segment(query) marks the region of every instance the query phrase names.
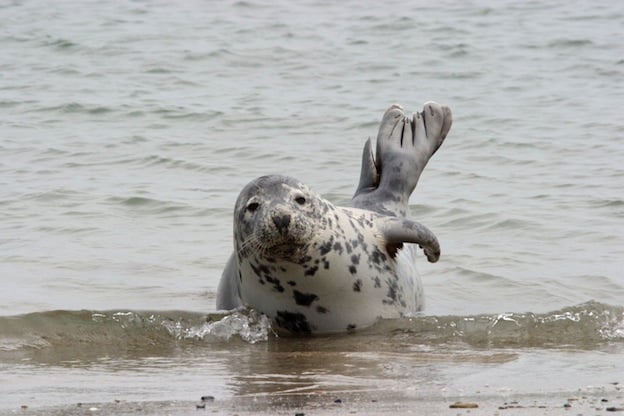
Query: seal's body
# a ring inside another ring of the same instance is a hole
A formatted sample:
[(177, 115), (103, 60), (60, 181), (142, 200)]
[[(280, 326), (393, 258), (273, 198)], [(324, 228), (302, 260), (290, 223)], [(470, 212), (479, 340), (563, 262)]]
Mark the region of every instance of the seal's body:
[(438, 261), (440, 250), (436, 237), (424, 226), (407, 218), (408, 200), (427, 161), (442, 143), (451, 125), (450, 109), (430, 102), (421, 113), (416, 113), (412, 119), (404, 117), (401, 107), (393, 106), (384, 114), (377, 142), (377, 162), (373, 157), (369, 139), (365, 146), (360, 184), (352, 201), (353, 207), (337, 207), (322, 198), (296, 179), (278, 175), (261, 177), (248, 184), (238, 196), (234, 213), (234, 230), (235, 250), (224, 271), (218, 290), (217, 305), (218, 309), (230, 309), (245, 305), (260, 311), (270, 317), (278, 328), (295, 333), (322, 333), (347, 331), (368, 326), (382, 318), (394, 318), (420, 311), (423, 306), (422, 284), (414, 267), (418, 244), (424, 251), (429, 261)]

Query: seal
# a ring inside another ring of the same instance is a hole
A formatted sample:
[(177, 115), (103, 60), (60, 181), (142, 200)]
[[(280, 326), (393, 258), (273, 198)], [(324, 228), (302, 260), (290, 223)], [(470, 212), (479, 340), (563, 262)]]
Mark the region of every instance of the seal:
[(429, 262), (436, 262), (440, 255), (440, 246), (434, 234), (423, 225), (408, 218), (408, 202), (428, 161), (441, 145), (450, 130), (452, 119), (450, 108), (428, 101), (422, 112), (406, 117), (401, 106), (393, 105), (384, 113), (379, 130), (375, 156), (369, 139), (365, 142), (359, 184), (349, 207), (335, 206), (294, 178), (280, 175), (263, 176), (247, 184), (238, 196), (234, 211), (234, 251), (224, 270), (217, 293), (217, 309), (232, 309), (243, 306), (254, 308), (271, 318), (277, 330), (301, 334), (343, 332), (368, 327), (380, 319), (402, 317), (422, 310), (424, 304), (423, 287), (415, 267), (419, 246)]

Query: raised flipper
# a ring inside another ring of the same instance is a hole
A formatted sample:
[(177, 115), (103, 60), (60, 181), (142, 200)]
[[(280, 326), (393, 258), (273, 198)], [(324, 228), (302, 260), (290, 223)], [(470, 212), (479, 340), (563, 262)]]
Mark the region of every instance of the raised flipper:
[(391, 257), (396, 257), (397, 251), (402, 248), (404, 243), (411, 243), (418, 244), (423, 250), (429, 262), (437, 262), (440, 256), (440, 245), (435, 235), (426, 227), (418, 222), (402, 218), (394, 217), (386, 217), (378, 220), (378, 228), (381, 232), (380, 236), (387, 250)]
[(369, 138), (365, 143), (362, 156), (362, 162), (360, 178), (356, 194), (371, 192), (377, 188), (379, 184), (379, 175), (372, 150), (371, 139)]
[(365, 143), (359, 184), (352, 201), (352, 206), (375, 211), (383, 214), (403, 217), (407, 215), (409, 198), (417, 184), (420, 176), (430, 158), (442, 144), (452, 126), (452, 114), (448, 107), (432, 102), (428, 102), (421, 113), (414, 113), (411, 118), (405, 116), (401, 106), (394, 104), (385, 112), (381, 122), (377, 139), (376, 160), (372, 153), (370, 139)]

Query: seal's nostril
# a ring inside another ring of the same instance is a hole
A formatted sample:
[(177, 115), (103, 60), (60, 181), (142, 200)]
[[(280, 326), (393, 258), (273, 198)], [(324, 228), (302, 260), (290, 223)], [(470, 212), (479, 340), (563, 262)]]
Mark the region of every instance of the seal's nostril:
[(290, 225), (291, 216), (289, 215), (283, 215), (281, 216), (273, 216), (272, 220), (276, 226), (280, 234), (284, 234), (288, 229), (289, 223)]

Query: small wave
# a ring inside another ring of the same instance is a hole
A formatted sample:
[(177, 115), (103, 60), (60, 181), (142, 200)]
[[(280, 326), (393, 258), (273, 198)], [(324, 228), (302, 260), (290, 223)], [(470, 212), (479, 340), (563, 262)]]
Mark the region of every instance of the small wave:
[(78, 192), (72, 190), (62, 189), (57, 189), (41, 192), (37, 192), (25, 194), (21, 197), (26, 200), (48, 202), (55, 202), (69, 200), (76, 197), (80, 195)]
[(524, 230), (539, 229), (540, 225), (534, 222), (523, 219), (522, 220), (518, 219), (507, 218), (498, 221), (483, 228), (489, 230), (506, 230), (510, 231), (517, 230)]
[[(578, 348), (595, 348), (606, 342), (624, 342), (624, 306), (612, 306), (592, 301), (583, 304), (544, 314), (524, 313), (504, 313), (493, 315), (430, 317), (417, 317), (404, 322), (393, 322), (388, 330), (410, 333), (432, 343), (445, 343), (462, 342), (478, 347), (491, 347), (502, 348), (506, 347), (523, 348), (527, 347)], [(398, 326), (392, 329), (392, 325)]]
[(597, 199), (589, 201), (588, 205), (592, 206), (596, 208), (619, 208), (624, 206), (624, 200), (612, 198), (613, 199)]
[(202, 314), (189, 312), (146, 312), (124, 311), (70, 311), (58, 310), (6, 317), (0, 317), (0, 359), (15, 359), (19, 360), (36, 355), (44, 349), (69, 350), (79, 358), (91, 358), (102, 354), (112, 356), (131, 352), (139, 355), (153, 353), (155, 348), (162, 354), (182, 344), (200, 341), (204, 343), (225, 342), (237, 338), (251, 344), (267, 340), (271, 329), (269, 321), (265, 316), (251, 310), (243, 310), (225, 314), (214, 314), (207, 316)]
[(190, 212), (196, 211), (200, 209), (187, 204), (171, 201), (160, 200), (148, 197), (140, 196), (134, 196), (124, 197), (114, 196), (107, 199), (111, 204), (124, 206), (136, 211), (139, 211), (146, 214), (153, 214), (157, 215), (161, 214), (178, 213), (183, 211)]
[(554, 48), (575, 48), (585, 46), (593, 45), (592, 41), (588, 39), (558, 39), (549, 43), (547, 47)]
[[(211, 121), (220, 117), (224, 114), (222, 111), (216, 110), (208, 110), (201, 112), (195, 111), (194, 109), (183, 106), (173, 106), (169, 107), (160, 107), (149, 111), (150, 114), (154, 114), (166, 120), (181, 120), (198, 122)], [(180, 79), (177, 83), (186, 84), (185, 80)]]
[[(0, 360), (21, 360), (39, 356), (46, 350), (63, 351), (71, 351), (65, 354), (80, 359), (93, 359), (100, 355), (115, 356), (131, 353), (139, 355), (152, 354), (170, 354), (182, 348), (236, 341), (252, 344), (276, 339), (268, 319), (255, 311), (243, 309), (229, 313), (202, 314), (190, 312), (80, 311), (51, 311), (0, 318)], [(524, 313), (503, 313), (492, 315), (454, 316), (423, 316), (383, 321), (368, 329), (351, 336), (367, 338), (368, 343), (380, 337), (382, 344), (396, 339), (416, 345), (466, 344), (478, 348), (561, 348), (594, 349), (610, 343), (624, 341), (624, 307), (589, 302), (583, 304), (544, 314)]]
[(448, 216), (450, 219), (443, 224), (446, 227), (451, 227), (459, 229), (472, 229), (470, 230), (489, 228), (500, 221), (497, 214), (487, 213), (480, 213), (478, 214), (467, 214), (460, 216), (456, 214), (453, 216)]
[(49, 107), (36, 108), (29, 111), (36, 112), (41, 112), (46, 113), (50, 112), (68, 114), (80, 114), (101, 115), (110, 113), (114, 111), (112, 108), (101, 106), (95, 105), (91, 105), (83, 104), (75, 102), (66, 103)]
[(246, 9), (259, 9), (263, 7), (259, 4), (255, 2), (244, 1), (242, 0), (241, 1), (237, 1), (233, 3), (233, 7), (237, 8)]
[(48, 36), (48, 38), (43, 42), (45, 46), (48, 46), (61, 49), (67, 49), (76, 47), (78, 44), (74, 42), (67, 39), (62, 38), (58, 38), (54, 39)]
[(170, 168), (182, 169), (195, 172), (210, 172), (211, 170), (210, 166), (187, 161), (185, 160), (171, 158), (167, 157), (163, 157), (158, 155), (150, 155), (143, 158), (134, 160), (138, 165), (143, 166), (161, 166), (165, 167)]
[(169, 74), (174, 72), (176, 72), (168, 68), (160, 67), (155, 67), (146, 70), (145, 73), (150, 74)]

